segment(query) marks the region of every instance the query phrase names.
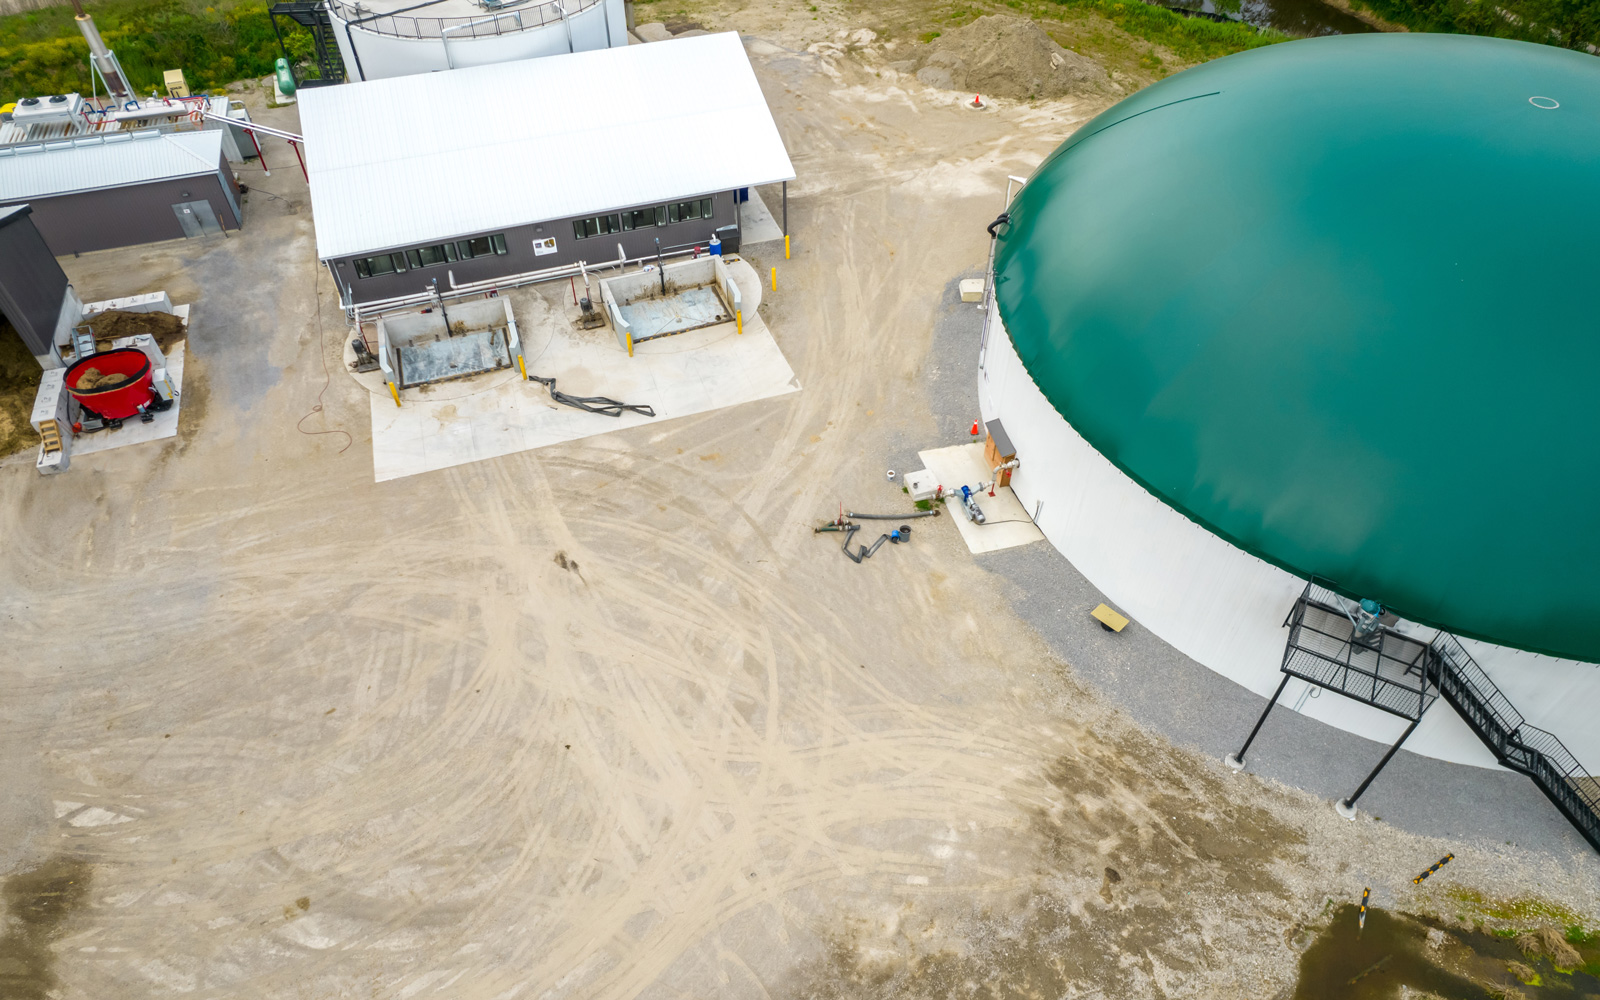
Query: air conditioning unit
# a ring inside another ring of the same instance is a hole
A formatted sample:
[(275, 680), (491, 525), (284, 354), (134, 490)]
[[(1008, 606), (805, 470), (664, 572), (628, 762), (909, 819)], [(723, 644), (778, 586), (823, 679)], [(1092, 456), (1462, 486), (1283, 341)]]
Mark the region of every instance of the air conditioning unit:
[(24, 98), (18, 101), (12, 113), (13, 122), (28, 123), (70, 119), (79, 114), (84, 104), (82, 97), (77, 92), (64, 95), (56, 95), (39, 98), (35, 97)]

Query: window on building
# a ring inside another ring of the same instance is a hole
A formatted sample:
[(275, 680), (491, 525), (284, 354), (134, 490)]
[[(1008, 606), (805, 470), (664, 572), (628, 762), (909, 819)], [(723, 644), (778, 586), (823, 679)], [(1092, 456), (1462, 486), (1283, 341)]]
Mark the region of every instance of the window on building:
[(574, 221), (575, 238), (581, 239), (617, 233), (623, 231), (622, 217), (617, 214), (613, 214)]
[(503, 234), (497, 234), (458, 241), (456, 245), (459, 259), (464, 260), (495, 255), (502, 255), (507, 253), (505, 238)]
[(458, 260), (457, 248), (454, 243), (419, 248), (407, 251), (407, 256), (410, 267), (416, 269), (434, 265), (454, 262)]
[(353, 260), (358, 277), (365, 278), (407, 271), (406, 255), (402, 252), (391, 253)]
[(667, 210), (668, 221), (674, 223), (713, 218), (713, 206), (711, 197), (698, 200), (676, 203), (666, 206)]
[(627, 231), (653, 227), (663, 223), (657, 222), (657, 217), (660, 207), (634, 210), (622, 213), (622, 230)]

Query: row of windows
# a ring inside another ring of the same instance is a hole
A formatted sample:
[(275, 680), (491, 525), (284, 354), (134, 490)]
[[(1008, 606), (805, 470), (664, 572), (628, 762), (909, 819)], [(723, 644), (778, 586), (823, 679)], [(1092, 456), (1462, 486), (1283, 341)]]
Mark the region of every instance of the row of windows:
[(507, 248), (504, 233), (474, 238), (354, 260), (355, 271), (359, 277), (366, 278), (487, 256), (507, 254)]
[(662, 205), (574, 221), (575, 238), (580, 240), (600, 236), (713, 217), (713, 198), (705, 198), (696, 200)]

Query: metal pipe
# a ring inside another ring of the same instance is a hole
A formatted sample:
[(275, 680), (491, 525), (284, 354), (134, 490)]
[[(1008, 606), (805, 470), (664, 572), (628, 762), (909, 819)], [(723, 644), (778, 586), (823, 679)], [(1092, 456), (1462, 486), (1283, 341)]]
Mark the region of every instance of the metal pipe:
[(1290, 678), (1289, 674), (1285, 673), (1280, 684), (1262, 712), (1250, 734), (1238, 752), (1225, 758), (1225, 763), (1236, 770), (1245, 767), (1245, 755), (1249, 747), (1259, 732), (1272, 708), (1283, 692)]
[(936, 508), (926, 511), (919, 511), (903, 514), (869, 514), (850, 512), (843, 514), (847, 518), (881, 520), (896, 520), (935, 516), (939, 516), (941, 512)]
[(788, 216), (787, 181), (782, 181), (782, 228), (785, 236), (789, 235)]
[(558, 1), (554, 5), (565, 28), (566, 33), (569, 46), (569, 54), (575, 51), (575, 48), (569, 19), (564, 4)]
[(1411, 723), (1352, 795), (1338, 803), (1340, 813), (1348, 818), (1354, 818), (1354, 804), (1381, 771), (1398, 751), (1420, 722), (1420, 717)]
[(87, 42), (92, 58), (113, 97), (120, 102), (135, 99), (132, 90), (121, 72), (120, 65), (103, 41), (90, 15), (85, 12), (80, 0), (72, 0), (77, 26)]

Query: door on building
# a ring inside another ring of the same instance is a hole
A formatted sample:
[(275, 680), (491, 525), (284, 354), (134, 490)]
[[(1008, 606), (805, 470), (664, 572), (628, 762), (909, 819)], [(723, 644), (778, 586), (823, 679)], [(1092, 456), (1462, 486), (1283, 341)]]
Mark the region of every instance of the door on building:
[(185, 238), (191, 238), (221, 233), (222, 229), (208, 200), (200, 200), (175, 204), (172, 207), (181, 225)]

